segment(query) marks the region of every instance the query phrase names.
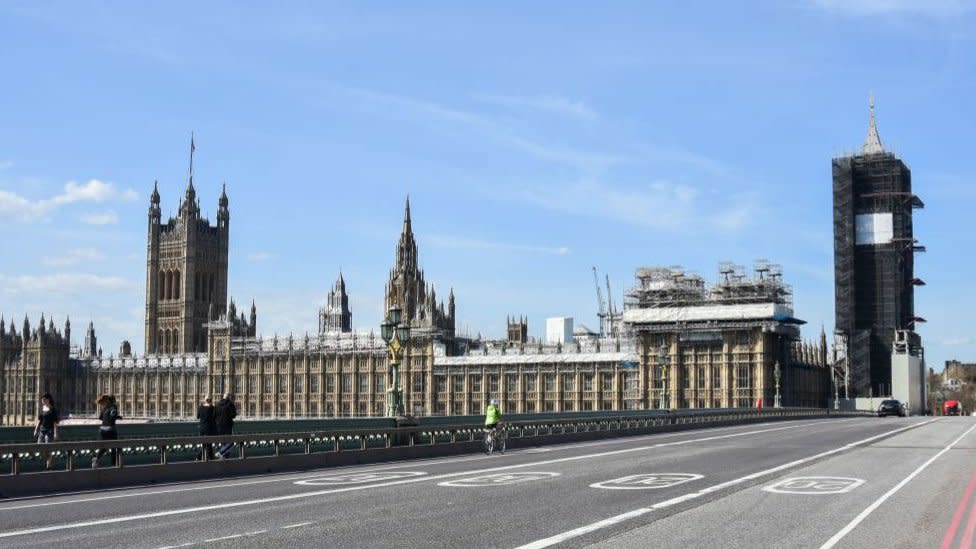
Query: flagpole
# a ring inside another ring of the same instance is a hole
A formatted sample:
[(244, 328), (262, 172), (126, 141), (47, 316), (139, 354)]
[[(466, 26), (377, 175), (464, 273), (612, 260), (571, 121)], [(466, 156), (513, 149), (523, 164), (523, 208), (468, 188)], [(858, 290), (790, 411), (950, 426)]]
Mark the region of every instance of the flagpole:
[(192, 182), (193, 164), (193, 154), (195, 150), (194, 140), (193, 136), (193, 132), (191, 129), (191, 139), (190, 154), (189, 173), (189, 177)]

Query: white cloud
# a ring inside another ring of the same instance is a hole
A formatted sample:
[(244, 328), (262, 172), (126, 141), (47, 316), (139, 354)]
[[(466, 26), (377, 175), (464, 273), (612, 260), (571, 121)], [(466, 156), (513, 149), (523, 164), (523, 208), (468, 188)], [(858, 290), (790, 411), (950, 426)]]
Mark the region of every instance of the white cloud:
[(80, 220), (86, 224), (97, 225), (101, 225), (114, 224), (118, 222), (118, 214), (114, 211), (110, 210), (99, 214), (88, 214), (81, 216)]
[(7, 161), (0, 161), (0, 171), (6, 170), (14, 166), (14, 162), (9, 160)]
[(583, 101), (570, 99), (564, 97), (548, 95), (526, 96), (496, 95), (486, 94), (476, 94), (474, 99), (511, 108), (526, 108), (554, 113), (573, 117), (589, 121), (597, 119), (599, 115)]
[(736, 230), (747, 224), (755, 215), (755, 198), (747, 193), (725, 197), (721, 200), (705, 201), (701, 190), (692, 186), (661, 180), (637, 187), (627, 188), (593, 180), (585, 180), (573, 185), (562, 186), (558, 189), (527, 189), (515, 193), (516, 198), (549, 209), (573, 214), (610, 219), (615, 221), (658, 230)]
[(462, 237), (441, 235), (425, 235), (420, 237), (424, 244), (448, 248), (488, 249), (554, 255), (566, 255), (571, 253), (571, 248), (564, 246), (556, 246), (556, 247), (484, 241)]
[(16, 276), (0, 275), (0, 294), (16, 295), (21, 294), (52, 294), (63, 295), (79, 293), (101, 292), (112, 292), (134, 288), (135, 284), (131, 281), (120, 277), (89, 274), (63, 274), (36, 276), (22, 275)]
[(71, 250), (64, 254), (59, 256), (50, 256), (42, 259), (42, 263), (49, 266), (68, 266), (90, 261), (99, 261), (105, 258), (105, 256), (93, 248), (83, 248)]
[(953, 346), (968, 345), (974, 342), (974, 339), (971, 337), (960, 337), (956, 338), (951, 338), (941, 339), (940, 343), (947, 346)]
[(257, 262), (270, 260), (274, 256), (267, 252), (251, 252), (246, 255), (248, 260)]
[[(572, 166), (592, 172), (604, 169), (609, 166), (620, 163), (629, 159), (620, 155), (597, 153), (540, 143), (520, 136), (491, 117), (454, 108), (428, 101), (420, 100), (405, 96), (378, 92), (360, 88), (344, 88), (349, 93), (367, 101), (401, 107), (407, 110), (418, 112), (426, 116), (474, 128), (483, 135), (501, 144), (527, 153), (539, 159)], [(556, 105), (554, 100), (550, 105)]]
[(972, 0), (813, 0), (813, 4), (829, 11), (856, 16), (864, 16), (902, 14), (916, 14), (940, 17), (954, 16), (976, 10), (976, 1)]
[(51, 212), (61, 207), (81, 202), (89, 202), (100, 203), (112, 200), (131, 200), (138, 195), (131, 189), (120, 191), (111, 183), (107, 183), (96, 179), (92, 179), (83, 184), (72, 181), (66, 183), (61, 193), (49, 198), (32, 200), (9, 191), (0, 190), (0, 213), (5, 217), (10, 218), (23, 222), (30, 222), (43, 219)]

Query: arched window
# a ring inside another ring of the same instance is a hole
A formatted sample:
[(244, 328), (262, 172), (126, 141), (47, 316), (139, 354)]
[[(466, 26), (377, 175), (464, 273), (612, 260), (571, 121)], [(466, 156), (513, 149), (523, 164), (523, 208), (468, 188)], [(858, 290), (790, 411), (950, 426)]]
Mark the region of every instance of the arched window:
[(156, 344), (156, 353), (163, 353), (163, 350), (165, 342), (165, 335), (164, 331), (160, 329), (158, 332)]
[(179, 335), (179, 330), (174, 330), (173, 350), (172, 351), (173, 354), (180, 352)]
[(159, 300), (161, 301), (166, 299), (166, 275), (165, 271), (160, 271), (158, 279), (158, 292)]
[(174, 299), (180, 299), (181, 287), (181, 280), (180, 271), (176, 270), (174, 274), (175, 275), (174, 280)]

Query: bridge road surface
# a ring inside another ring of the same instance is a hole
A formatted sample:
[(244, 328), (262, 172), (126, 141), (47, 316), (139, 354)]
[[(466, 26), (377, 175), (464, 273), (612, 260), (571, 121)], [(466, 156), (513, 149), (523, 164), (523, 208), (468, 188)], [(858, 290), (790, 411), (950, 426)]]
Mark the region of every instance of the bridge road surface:
[(445, 547), (497, 547), (531, 549), (546, 547), (654, 548), (739, 547), (858, 547), (873, 548), (970, 547), (976, 526), (976, 420), (965, 418), (847, 418), (776, 422), (531, 448), (511, 448), (507, 455), (472, 455), (158, 486), (0, 501), (0, 547), (144, 548), (185, 547)]

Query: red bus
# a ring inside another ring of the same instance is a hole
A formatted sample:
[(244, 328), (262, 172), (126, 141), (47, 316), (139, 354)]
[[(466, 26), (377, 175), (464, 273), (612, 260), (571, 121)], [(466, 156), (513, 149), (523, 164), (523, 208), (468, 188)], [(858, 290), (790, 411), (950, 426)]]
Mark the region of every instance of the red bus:
[(959, 401), (954, 399), (952, 400), (948, 400), (944, 402), (943, 411), (943, 415), (948, 416), (953, 415), (957, 416), (961, 415), (961, 407)]

